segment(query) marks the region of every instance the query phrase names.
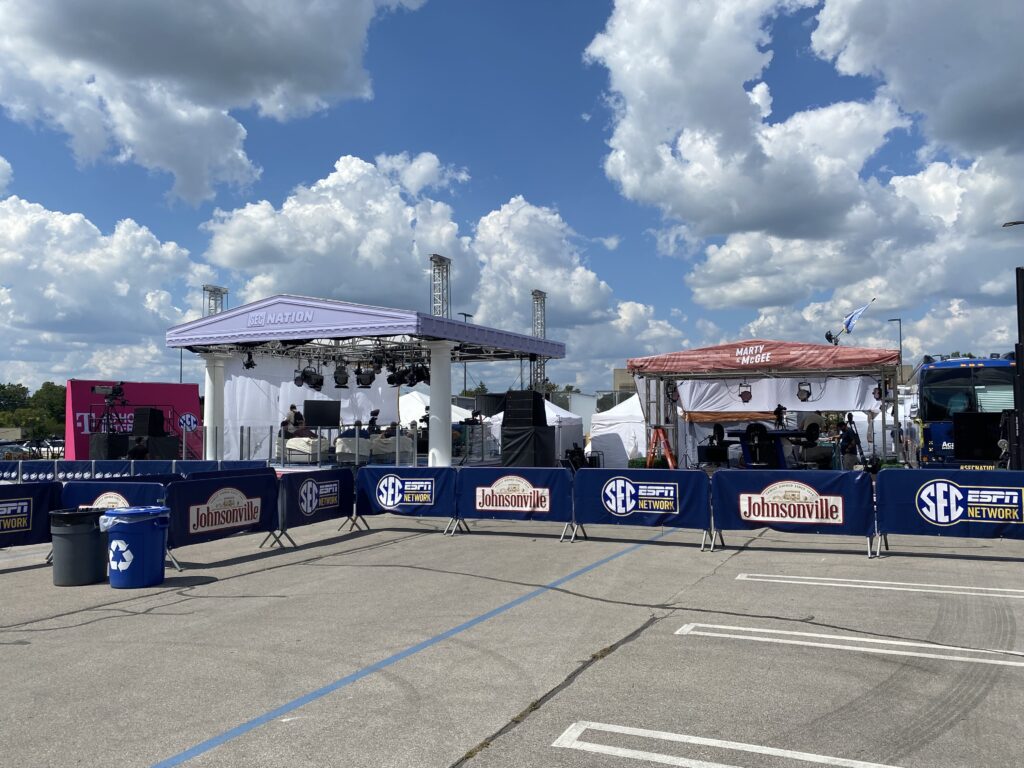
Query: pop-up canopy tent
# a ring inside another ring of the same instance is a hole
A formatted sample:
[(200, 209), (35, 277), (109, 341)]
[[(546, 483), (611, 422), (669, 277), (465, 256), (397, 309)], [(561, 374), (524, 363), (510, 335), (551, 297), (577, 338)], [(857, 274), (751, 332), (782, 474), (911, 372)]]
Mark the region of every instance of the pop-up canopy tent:
[[(165, 344), (203, 355), (206, 362), (204, 417), (206, 459), (223, 459), (243, 423), (227, 420), (238, 412), (237, 399), (254, 393), (253, 407), (246, 406), (246, 419), (259, 419), (265, 429), (280, 423), (287, 410), (285, 403), (298, 405), (305, 399), (331, 398), (349, 403), (348, 417), (344, 408), (342, 418), (365, 420), (371, 407), (381, 407), (380, 422), (397, 413), (397, 391), (381, 380), (391, 376), (396, 386), (429, 380), (432, 406), (430, 413), (429, 462), (433, 467), (451, 465), (451, 368), (452, 362), (563, 358), (566, 350), (562, 343), (407, 310), (378, 307), (301, 296), (277, 295), (220, 312), (168, 329)], [(347, 374), (347, 388), (336, 385), (333, 377)], [(388, 397), (394, 397), (394, 410), (388, 413)], [(367, 394), (375, 388), (381, 391), (378, 397)], [(251, 379), (246, 385), (234, 379)]]
[[(399, 419), (401, 424), (408, 425), (412, 422), (420, 423), (420, 419), (427, 414), (430, 403), (430, 395), (414, 390), (403, 395), (398, 399)], [(458, 423), (473, 416), (471, 412), (452, 403), (451, 408), (451, 423)]]
[(638, 458), (644, 455), (646, 426), (639, 395), (634, 395), (608, 410), (594, 414), (591, 418), (591, 432), (587, 451), (588, 455), (594, 452), (602, 452), (605, 467), (626, 467), (630, 459)]
[[(555, 426), (555, 439), (556, 457), (560, 459), (564, 456), (564, 451), (572, 448), (574, 443), (583, 448), (584, 443), (583, 422), (582, 417), (562, 408), (549, 400), (544, 400), (547, 426)], [(493, 437), (500, 445), (501, 437), (501, 428), (505, 412), (500, 412), (486, 419)]]
[(679, 406), (685, 411), (725, 413), (748, 412), (771, 412), (779, 405), (794, 411), (881, 411), (881, 428), (884, 435), (887, 412), (882, 403), (896, 405), (887, 395), (895, 396), (895, 376), (899, 363), (899, 350), (848, 347), (758, 339), (749, 339), (731, 343), (627, 360), (627, 368), (638, 380), (643, 379), (643, 396), (648, 406), (645, 410), (656, 418), (649, 422), (657, 425), (657, 414), (665, 412), (664, 404), (672, 395), (664, 386), (670, 381), (677, 388)]

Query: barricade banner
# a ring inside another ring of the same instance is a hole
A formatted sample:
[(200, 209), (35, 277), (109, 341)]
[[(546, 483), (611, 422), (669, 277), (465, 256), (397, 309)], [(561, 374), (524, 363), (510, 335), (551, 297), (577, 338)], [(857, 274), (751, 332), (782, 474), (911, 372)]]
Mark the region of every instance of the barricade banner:
[(168, 485), (165, 505), (171, 509), (169, 536), (169, 547), (177, 547), (219, 539), (245, 531), (274, 531), (278, 522), (278, 500), (277, 479), (271, 476), (234, 476), (229, 478), (179, 481)]
[(37, 482), (52, 481), (56, 479), (56, 462), (53, 460), (29, 460), (21, 462), (21, 482)]
[(219, 469), (224, 470), (251, 469), (268, 468), (268, 460), (224, 460), (220, 462)]
[(20, 474), (20, 461), (6, 460), (0, 462), (0, 481), (14, 482), (18, 481)]
[(455, 516), (456, 470), (450, 467), (404, 467), (366, 466), (359, 469), (357, 479), (357, 513), (364, 516), (387, 513), (415, 516), (450, 517)]
[(174, 474), (174, 460), (136, 460), (132, 462), (132, 476), (159, 475)]
[(94, 468), (94, 477), (98, 478), (127, 477), (131, 477), (131, 462), (124, 460), (97, 460), (93, 462)]
[(459, 517), (465, 519), (482, 518), (486, 519), (539, 520), (567, 523), (572, 521), (572, 505), (571, 476), (568, 470), (560, 468), (533, 468), (521, 467), (493, 468), (481, 467), (459, 469), (456, 486), (456, 507)]
[(76, 461), (72, 460), (70, 461), (58, 460), (56, 463), (56, 479), (62, 481), (68, 481), (90, 479), (93, 473), (93, 462), (88, 460)]
[(172, 482), (176, 482), (185, 479), (179, 474), (147, 475), (132, 476), (100, 477), (98, 473), (95, 477), (81, 479), (75, 482), (92, 483), (108, 483), (112, 482), (141, 483), (167, 485)]
[(579, 469), (573, 477), (574, 523), (579, 524), (609, 524), (647, 526), (665, 526), (711, 530), (710, 483), (706, 473), (698, 470), (633, 469)]
[(352, 514), (354, 485), (352, 473), (346, 468), (319, 471), (286, 473), (279, 480), (280, 518), (277, 529), (281, 531), (330, 519), (347, 518)]
[(166, 487), (162, 484), (150, 482), (114, 482), (108, 481), (75, 481), (64, 484), (61, 496), (61, 504), (63, 508), (87, 507), (106, 508), (123, 508), (139, 506), (153, 506), (162, 505), (166, 492)]
[(877, 475), (877, 509), (879, 533), (887, 534), (933, 535), (972, 538), (1024, 538), (1024, 472), (1000, 470), (995, 471), (902, 469), (885, 469)]
[(191, 472), (184, 477), (187, 479), (210, 479), (240, 476), (266, 475), (276, 477), (276, 473), (274, 469), (267, 466), (262, 467), (221, 469), (206, 471)]
[(214, 460), (175, 460), (173, 471), (185, 475), (195, 472), (208, 471), (215, 471), (219, 469), (219, 462)]
[(58, 507), (60, 502), (61, 484), (57, 482), (43, 482), (6, 485), (0, 485), (0, 548), (22, 546), (47, 542), (51, 541), (49, 511)]
[(779, 531), (862, 536), (870, 538), (873, 534), (874, 515), (871, 478), (867, 473), (856, 471), (808, 470), (785, 471), (719, 470), (711, 477), (714, 526), (719, 530), (756, 529), (766, 527)]

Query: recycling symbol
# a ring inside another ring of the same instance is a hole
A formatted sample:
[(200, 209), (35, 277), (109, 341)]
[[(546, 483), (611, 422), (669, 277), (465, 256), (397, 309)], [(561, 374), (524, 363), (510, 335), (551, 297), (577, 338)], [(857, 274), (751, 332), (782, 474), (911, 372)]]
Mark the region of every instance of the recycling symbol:
[(125, 541), (121, 540), (112, 540), (109, 546), (109, 566), (111, 570), (124, 571), (128, 569), (133, 560), (133, 555)]

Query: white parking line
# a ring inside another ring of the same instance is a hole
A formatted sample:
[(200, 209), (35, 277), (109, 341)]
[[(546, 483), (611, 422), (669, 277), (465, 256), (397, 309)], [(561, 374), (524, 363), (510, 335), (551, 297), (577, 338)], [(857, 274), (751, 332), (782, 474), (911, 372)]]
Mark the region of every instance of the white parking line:
[[(691, 623), (680, 628), (675, 634), (728, 638), (758, 642), (821, 648), (887, 655), (903, 656), (1016, 667), (1024, 667), (1024, 661), (919, 651), (899, 650), (906, 647), (929, 649), (933, 651), (953, 651), (974, 654), (1024, 657), (1024, 653), (1008, 650), (978, 649), (929, 643), (792, 631), (752, 627)], [(815, 640), (791, 639), (798, 638), (812, 638)]]
[(751, 744), (714, 739), (682, 734), (585, 721), (574, 722), (554, 743), (553, 747), (566, 748), (685, 768), (736, 768), (730, 765), (672, 755), (581, 741), (579, 737), (587, 730), (591, 730), (693, 745), (785, 758), (820, 765), (837, 766), (841, 768), (897, 768), (893, 766)]
[(736, 576), (736, 580), (809, 586), (841, 587), (845, 588), (932, 593), (989, 597), (1000, 597), (1014, 599), (1024, 599), (1024, 589), (984, 587), (976, 587), (961, 585), (924, 584), (807, 576), (798, 576), (775, 574), (753, 574), (741, 573)]

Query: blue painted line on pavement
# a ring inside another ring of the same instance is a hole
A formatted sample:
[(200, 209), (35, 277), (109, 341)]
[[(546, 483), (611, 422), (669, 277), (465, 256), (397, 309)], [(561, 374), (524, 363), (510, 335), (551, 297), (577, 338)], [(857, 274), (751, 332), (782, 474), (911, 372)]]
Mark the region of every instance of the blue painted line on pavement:
[(267, 723), (328, 695), (359, 680), (487, 621), (545, 593), (634, 551), (675, 531), (671, 529), (599, 560), (450, 629), (405, 649), (291, 701), (162, 761), (153, 765), (152, 768), (170, 768), (181, 764), (243, 735)]

